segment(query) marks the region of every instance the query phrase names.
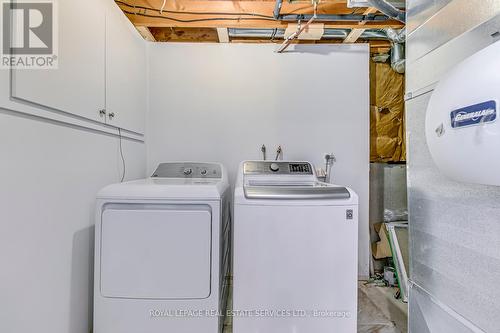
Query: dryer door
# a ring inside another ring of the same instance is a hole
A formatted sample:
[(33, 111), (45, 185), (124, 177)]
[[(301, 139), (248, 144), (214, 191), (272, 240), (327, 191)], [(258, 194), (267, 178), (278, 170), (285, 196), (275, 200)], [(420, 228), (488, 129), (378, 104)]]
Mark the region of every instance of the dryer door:
[(211, 234), (212, 214), (209, 206), (197, 205), (124, 205), (107, 206), (102, 214), (101, 239), (101, 293), (104, 297), (144, 299), (202, 299), (210, 296), (211, 262)]

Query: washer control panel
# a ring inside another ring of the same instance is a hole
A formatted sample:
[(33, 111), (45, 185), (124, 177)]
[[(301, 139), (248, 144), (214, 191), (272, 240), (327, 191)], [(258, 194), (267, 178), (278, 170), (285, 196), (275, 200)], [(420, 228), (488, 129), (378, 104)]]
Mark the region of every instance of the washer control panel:
[(222, 172), (220, 164), (206, 163), (191, 163), (188, 162), (184, 163), (161, 163), (151, 177), (166, 178), (203, 178), (218, 179), (222, 178)]
[(288, 162), (274, 161), (276, 162), (268, 161), (251, 161), (244, 163), (244, 174), (247, 175), (272, 174), (287, 175), (313, 175), (313, 168), (311, 164), (307, 162)]

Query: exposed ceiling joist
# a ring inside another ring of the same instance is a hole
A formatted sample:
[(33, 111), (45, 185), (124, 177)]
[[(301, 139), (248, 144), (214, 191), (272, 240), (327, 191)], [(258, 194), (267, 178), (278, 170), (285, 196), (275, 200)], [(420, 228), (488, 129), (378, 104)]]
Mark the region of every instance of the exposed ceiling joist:
[(344, 41), (344, 43), (355, 43), (363, 33), (364, 33), (365, 29), (353, 29), (349, 34)]
[[(135, 26), (157, 27), (176, 27), (209, 28), (225, 27), (228, 28), (271, 28), (286, 29), (286, 28), (290, 22), (272, 21), (264, 21), (256, 19), (243, 20), (233, 19), (221, 21), (216, 20), (212, 21), (198, 22), (178, 22), (167, 20), (145, 18), (131, 14), (126, 14)], [(370, 22), (366, 24), (366, 29), (381, 29), (389, 27), (397, 29), (402, 28), (403, 25), (395, 21), (390, 21), (386, 22)], [(354, 29), (358, 27), (358, 23), (340, 22), (325, 22), (324, 24), (325, 28)]]
[[(378, 11), (377, 9), (373, 7), (370, 7), (366, 9), (363, 13), (363, 15), (367, 15), (376, 13)], [(365, 21), (361, 22), (358, 24), (362, 25), (366, 23)]]
[(174, 28), (171, 27), (167, 28), (152, 28), (150, 29), (155, 38), (159, 42), (187, 42), (191, 43), (202, 42), (215, 43), (219, 42), (219, 38), (216, 29), (210, 28)]
[[(141, 33), (145, 39), (150, 40), (174, 42), (269, 42), (282, 43), (284, 32), (289, 26), (296, 24), (299, 18), (303, 24), (313, 15), (313, 7), (310, 0), (283, 1), (280, 13), (280, 19), (275, 19), (273, 15), (276, 4), (276, 0), (168, 0), (160, 13), (164, 0), (115, 0), (131, 21)], [(405, 25), (400, 22), (389, 19), (375, 8), (348, 8), (346, 0), (322, 0), (318, 7), (318, 22), (326, 29), (344, 30), (346, 35), (337, 37), (325, 36), (314, 43), (342, 43), (344, 38), (348, 35), (346, 42), (352, 43), (359, 42), (369, 42), (372, 52), (383, 52), (391, 47), (389, 42), (371, 39), (367, 41), (360, 41), (363, 37), (363, 31), (390, 27), (398, 29)], [(227, 30), (232, 28), (257, 30), (264, 29), (271, 31), (268, 36), (264, 35), (250, 36), (232, 36)], [(274, 38), (278, 30), (280, 37)], [(306, 43), (310, 41), (299, 41)]]
[[(121, 0), (116, 2), (136, 26), (157, 27), (189, 27), (212, 28), (224, 27), (229, 28), (281, 28), (286, 29), (288, 22), (273, 19), (275, 2), (263, 0), (255, 1), (196, 0), (175, 0), (167, 1), (162, 15), (159, 10), (163, 0)], [(318, 15), (352, 15), (353, 10), (346, 7), (345, 0), (323, 0), (318, 7)], [(291, 3), (285, 1), (280, 12), (287, 16), (291, 15), (312, 14), (312, 7), (310, 1), (304, 2), (300, 1)], [(399, 22), (393, 20), (377, 21), (366, 22), (368, 28), (381, 28), (389, 26), (397, 28), (404, 26)], [(345, 28), (352, 29), (358, 25), (358, 21), (325, 22), (325, 28)], [(356, 15), (361, 16), (362, 12), (357, 11)]]
[(148, 27), (140, 26), (136, 26), (136, 28), (142, 37), (146, 40), (151, 42), (155, 42), (156, 40), (152, 33), (151, 32)]
[[(385, 41), (370, 41), (371, 53), (384, 53), (390, 51), (390, 44)], [(234, 38), (230, 41), (233, 43), (252, 43), (257, 44), (278, 43), (282, 44), (282, 41), (276, 41), (266, 40), (251, 38)], [(289, 44), (341, 44), (343, 40), (315, 40), (317, 41), (309, 40), (294, 40)]]
[[(275, 0), (245, 0), (241, 1), (223, 0), (167, 0), (163, 9), (163, 13), (166, 17), (171, 14), (176, 14), (180, 12), (189, 13), (205, 13), (209, 14), (222, 13), (234, 13), (264, 15), (273, 18), (273, 14), (275, 5)], [(163, 4), (163, 0), (116, 0), (115, 2), (122, 8), (130, 8), (145, 11), (155, 10), (159, 14)], [(345, 0), (323, 0), (318, 6), (318, 14), (349, 14), (353, 13), (353, 9), (346, 7)], [(294, 1), (292, 2), (284, 1), (281, 10), (281, 14), (303, 14), (312, 13), (311, 1)], [(362, 10), (355, 10), (359, 15)]]
[[(151, 28), (151, 31), (155, 38), (159, 42), (190, 42), (219, 43), (219, 38), (217, 33), (217, 29), (211, 28)], [(274, 43), (279, 44), (283, 42), (283, 39), (277, 39), (254, 37), (232, 36), (234, 37), (230, 37), (230, 43)], [(371, 53), (387, 53), (391, 46), (390, 42), (385, 40), (370, 40)], [(292, 44), (337, 44), (342, 43), (342, 39), (324, 39), (322, 40), (298, 40), (292, 41)]]
[[(366, 29), (367, 28), (356, 28), (351, 30), (351, 31), (347, 37), (344, 41), (344, 43), (354, 43), (359, 39)], [(377, 12), (377, 8), (370, 7), (364, 11), (363, 15), (367, 15), (372, 14)], [(363, 21), (358, 23), (359, 26), (365, 26), (367, 22)]]

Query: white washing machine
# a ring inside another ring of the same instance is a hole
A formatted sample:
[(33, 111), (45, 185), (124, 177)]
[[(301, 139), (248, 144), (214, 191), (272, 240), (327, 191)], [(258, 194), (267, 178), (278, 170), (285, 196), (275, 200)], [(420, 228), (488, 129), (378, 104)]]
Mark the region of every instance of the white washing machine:
[(282, 162), (250, 161), (241, 164), (235, 191), (234, 226), (233, 333), (355, 333), (357, 329), (358, 200), (357, 195), (349, 188), (318, 182), (312, 163), (305, 162)]
[(94, 333), (157, 333), (174, 332), (179, 333), (222, 332), (227, 294), (227, 289), (224, 280), (229, 270), (231, 225), (230, 218), (229, 187), (226, 172), (221, 164), (199, 163), (166, 163), (160, 165), (151, 178), (108, 186), (98, 193), (95, 236), (95, 258)]

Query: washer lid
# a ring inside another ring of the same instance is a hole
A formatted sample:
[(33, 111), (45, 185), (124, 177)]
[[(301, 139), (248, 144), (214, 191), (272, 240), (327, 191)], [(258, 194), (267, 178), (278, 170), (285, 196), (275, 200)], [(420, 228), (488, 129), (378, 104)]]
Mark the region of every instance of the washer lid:
[(345, 187), (337, 186), (319, 182), (315, 182), (298, 184), (288, 183), (269, 183), (271, 184), (250, 182), (244, 186), (245, 197), (249, 199), (297, 200), (326, 199), (349, 199), (351, 196), (349, 191)]
[(342, 186), (320, 182), (317, 177), (312, 163), (297, 161), (245, 161), (240, 164), (238, 176), (234, 192), (234, 203), (238, 205), (287, 206), (305, 205), (330, 206), (358, 205), (358, 196), (352, 189)]

